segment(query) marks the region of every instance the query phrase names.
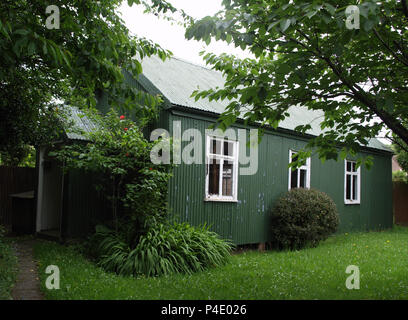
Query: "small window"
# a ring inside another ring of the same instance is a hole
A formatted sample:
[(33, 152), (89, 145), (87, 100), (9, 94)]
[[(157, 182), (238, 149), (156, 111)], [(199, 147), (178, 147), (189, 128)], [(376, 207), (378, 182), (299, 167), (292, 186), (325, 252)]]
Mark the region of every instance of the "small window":
[(238, 148), (238, 141), (230, 141), (222, 138), (207, 136), (206, 169), (206, 200), (211, 201), (236, 201), (237, 199)]
[[(310, 158), (311, 157), (307, 158), (305, 164), (300, 167), (296, 169), (289, 168), (289, 184), (288, 189), (301, 188), (310, 188), (310, 162), (311, 162)], [(290, 150), (289, 155), (289, 161), (290, 163), (297, 160), (297, 153), (294, 151)]]
[(344, 181), (345, 204), (360, 204), (360, 168), (357, 168), (356, 162), (354, 161), (345, 160), (345, 183)]

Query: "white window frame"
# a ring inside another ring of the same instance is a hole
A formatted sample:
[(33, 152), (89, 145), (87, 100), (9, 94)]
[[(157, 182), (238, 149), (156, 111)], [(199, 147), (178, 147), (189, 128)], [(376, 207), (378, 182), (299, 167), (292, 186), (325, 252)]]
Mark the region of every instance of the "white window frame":
[[(238, 164), (239, 146), (239, 142), (234, 140), (228, 140), (223, 137), (220, 137), (212, 135), (206, 135), (206, 170), (205, 193), (205, 201), (237, 202), (238, 186)], [(219, 186), (219, 195), (209, 195), (209, 171), (210, 159), (218, 159), (220, 163)], [(232, 196), (228, 196), (222, 195), (222, 177), (224, 161), (233, 161), (232, 184)], [(216, 140), (221, 141), (221, 154), (216, 154), (210, 153), (210, 140)], [(224, 142), (228, 142), (233, 144), (233, 156), (229, 156), (223, 155), (224, 147)]]
[[(298, 171), (297, 178), (297, 188), (299, 188), (300, 184), (300, 170), (306, 170), (306, 189), (310, 189), (311, 166), (311, 159), (309, 156), (306, 160), (306, 164), (296, 169)], [(289, 168), (288, 173), (288, 190), (291, 190), (291, 178), (292, 168)], [(289, 163), (293, 162), (292, 161), (292, 158), (294, 154), (298, 153), (298, 152), (293, 150), (289, 150)]]
[[(347, 170), (347, 163), (350, 162), (351, 164), (351, 169), (353, 165), (354, 162), (356, 165), (356, 161), (350, 160), (345, 159), (344, 166), (344, 203), (347, 204), (360, 204), (361, 200), (360, 196), (361, 194), (361, 171), (359, 166), (355, 172)], [(350, 194), (352, 197), (353, 191), (353, 176), (357, 176), (357, 193), (356, 191), (357, 198), (356, 200), (348, 199), (347, 198), (347, 176), (350, 175), (351, 177)]]

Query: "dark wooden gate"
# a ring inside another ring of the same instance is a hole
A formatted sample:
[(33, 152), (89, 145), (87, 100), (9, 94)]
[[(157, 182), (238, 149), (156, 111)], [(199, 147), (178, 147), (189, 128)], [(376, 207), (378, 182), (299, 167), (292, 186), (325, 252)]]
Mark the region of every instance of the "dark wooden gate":
[(408, 184), (404, 182), (397, 182), (393, 181), (393, 203), (394, 217), (395, 223), (408, 226)]
[(23, 192), (35, 190), (36, 178), (36, 172), (35, 168), (17, 167), (6, 167), (0, 166), (0, 224), (5, 225), (10, 231), (12, 223), (12, 199), (10, 195)]

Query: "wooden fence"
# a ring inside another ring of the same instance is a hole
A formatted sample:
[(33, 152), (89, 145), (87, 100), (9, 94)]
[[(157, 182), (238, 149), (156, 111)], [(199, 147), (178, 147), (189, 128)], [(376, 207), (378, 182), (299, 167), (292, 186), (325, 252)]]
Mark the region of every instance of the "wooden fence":
[(6, 167), (0, 166), (0, 223), (10, 229), (12, 222), (12, 199), (10, 195), (23, 192), (35, 190), (36, 176), (36, 171), (34, 168), (16, 167)]
[(404, 182), (397, 182), (393, 181), (393, 201), (394, 219), (394, 223), (408, 226), (408, 184)]

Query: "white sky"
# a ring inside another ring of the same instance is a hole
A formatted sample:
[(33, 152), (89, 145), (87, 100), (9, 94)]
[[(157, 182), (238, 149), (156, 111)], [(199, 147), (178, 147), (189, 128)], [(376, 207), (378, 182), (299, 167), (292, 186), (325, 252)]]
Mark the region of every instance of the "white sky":
[[(208, 47), (203, 41), (186, 40), (184, 36), (185, 32), (184, 28), (163, 19), (160, 19), (154, 15), (145, 13), (143, 7), (134, 5), (130, 8), (127, 4), (124, 0), (119, 12), (130, 31), (136, 35), (149, 39), (172, 52), (174, 56), (191, 62), (197, 64), (206, 65), (199, 53), (202, 51), (211, 52), (216, 54), (227, 53), (233, 54), (241, 58), (247, 57), (247, 54), (233, 45), (228, 45), (226, 42), (213, 40)], [(195, 18), (200, 18), (213, 15), (222, 9), (221, 0), (170, 0), (171, 4), (177, 8), (183, 9), (186, 13)]]

